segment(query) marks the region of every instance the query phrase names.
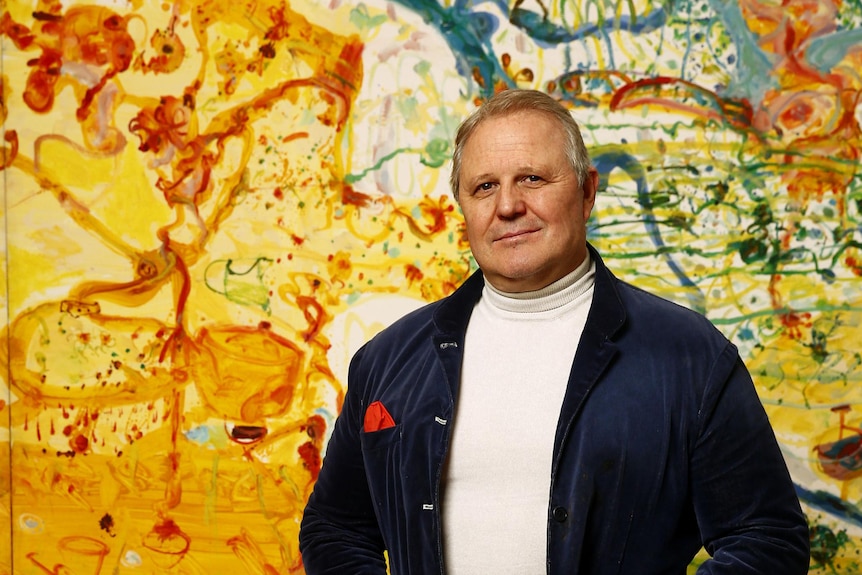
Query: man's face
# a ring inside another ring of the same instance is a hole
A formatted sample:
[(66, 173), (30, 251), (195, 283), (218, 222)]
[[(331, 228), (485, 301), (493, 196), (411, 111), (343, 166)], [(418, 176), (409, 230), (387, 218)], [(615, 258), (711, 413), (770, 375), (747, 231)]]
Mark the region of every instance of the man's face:
[(586, 223), (594, 204), (598, 176), (594, 169), (590, 171), (583, 190), (579, 185), (577, 175), (566, 157), (564, 132), (552, 117), (542, 112), (525, 111), (483, 121), (470, 137), (463, 148), (459, 197), (472, 252), (486, 279), (496, 288), (508, 292), (521, 292), (541, 289), (572, 271), (582, 262), (586, 254)]

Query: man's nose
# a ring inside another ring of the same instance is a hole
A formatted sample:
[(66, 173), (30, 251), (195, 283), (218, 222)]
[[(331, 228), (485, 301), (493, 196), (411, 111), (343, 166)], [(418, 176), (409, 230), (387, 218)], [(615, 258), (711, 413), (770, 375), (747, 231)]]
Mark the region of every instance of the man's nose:
[(508, 219), (525, 214), (526, 206), (524, 200), (523, 191), (519, 189), (516, 183), (502, 183), (500, 187), (497, 198), (497, 215), (501, 218)]

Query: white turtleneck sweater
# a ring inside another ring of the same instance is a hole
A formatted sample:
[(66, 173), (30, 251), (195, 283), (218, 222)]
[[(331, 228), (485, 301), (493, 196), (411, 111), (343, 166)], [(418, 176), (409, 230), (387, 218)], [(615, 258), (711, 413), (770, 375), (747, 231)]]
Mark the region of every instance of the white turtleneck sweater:
[(482, 573), (521, 575), (545, 573), (550, 475), (555, 431), (574, 356), (592, 301), (595, 267), (588, 257), (576, 270), (540, 291), (512, 294), (500, 292), (487, 283), (470, 319), (466, 334), (462, 376), (448, 459), (443, 481), (442, 509), (444, 556), (447, 575), (474, 575)]

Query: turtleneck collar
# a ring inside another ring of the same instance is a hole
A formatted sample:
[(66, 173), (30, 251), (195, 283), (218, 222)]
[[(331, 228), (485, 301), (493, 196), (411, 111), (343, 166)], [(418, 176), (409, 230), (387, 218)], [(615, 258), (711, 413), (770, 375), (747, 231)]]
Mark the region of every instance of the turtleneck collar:
[(595, 265), (589, 253), (583, 262), (574, 270), (560, 279), (541, 289), (527, 292), (511, 293), (501, 291), (493, 287), (486, 280), (482, 296), (490, 305), (504, 311), (512, 313), (527, 313), (546, 312), (558, 309), (574, 301), (591, 290), (594, 284), (595, 272)]

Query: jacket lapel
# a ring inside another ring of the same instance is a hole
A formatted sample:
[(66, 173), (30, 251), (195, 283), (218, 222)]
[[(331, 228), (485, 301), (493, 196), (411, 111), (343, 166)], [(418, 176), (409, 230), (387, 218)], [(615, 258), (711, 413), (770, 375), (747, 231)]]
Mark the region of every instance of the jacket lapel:
[(449, 378), (447, 382), (452, 399), (457, 398), (460, 382), (465, 336), (468, 322), (476, 302), (480, 299), (484, 284), (484, 280), (480, 270), (470, 276), (451, 296), (442, 301), (440, 306), (434, 313), (433, 320), (435, 327), (434, 343), (437, 355), (443, 366), (443, 373)]
[(593, 299), (584, 330), (577, 348), (559, 418), (555, 440), (552, 476), (555, 472), (561, 451), (585, 399), (618, 352), (618, 347), (612, 338), (622, 327), (626, 318), (625, 311), (616, 289), (617, 280), (605, 266), (601, 258), (594, 248), (588, 244), (588, 248), (596, 266), (596, 273)]

